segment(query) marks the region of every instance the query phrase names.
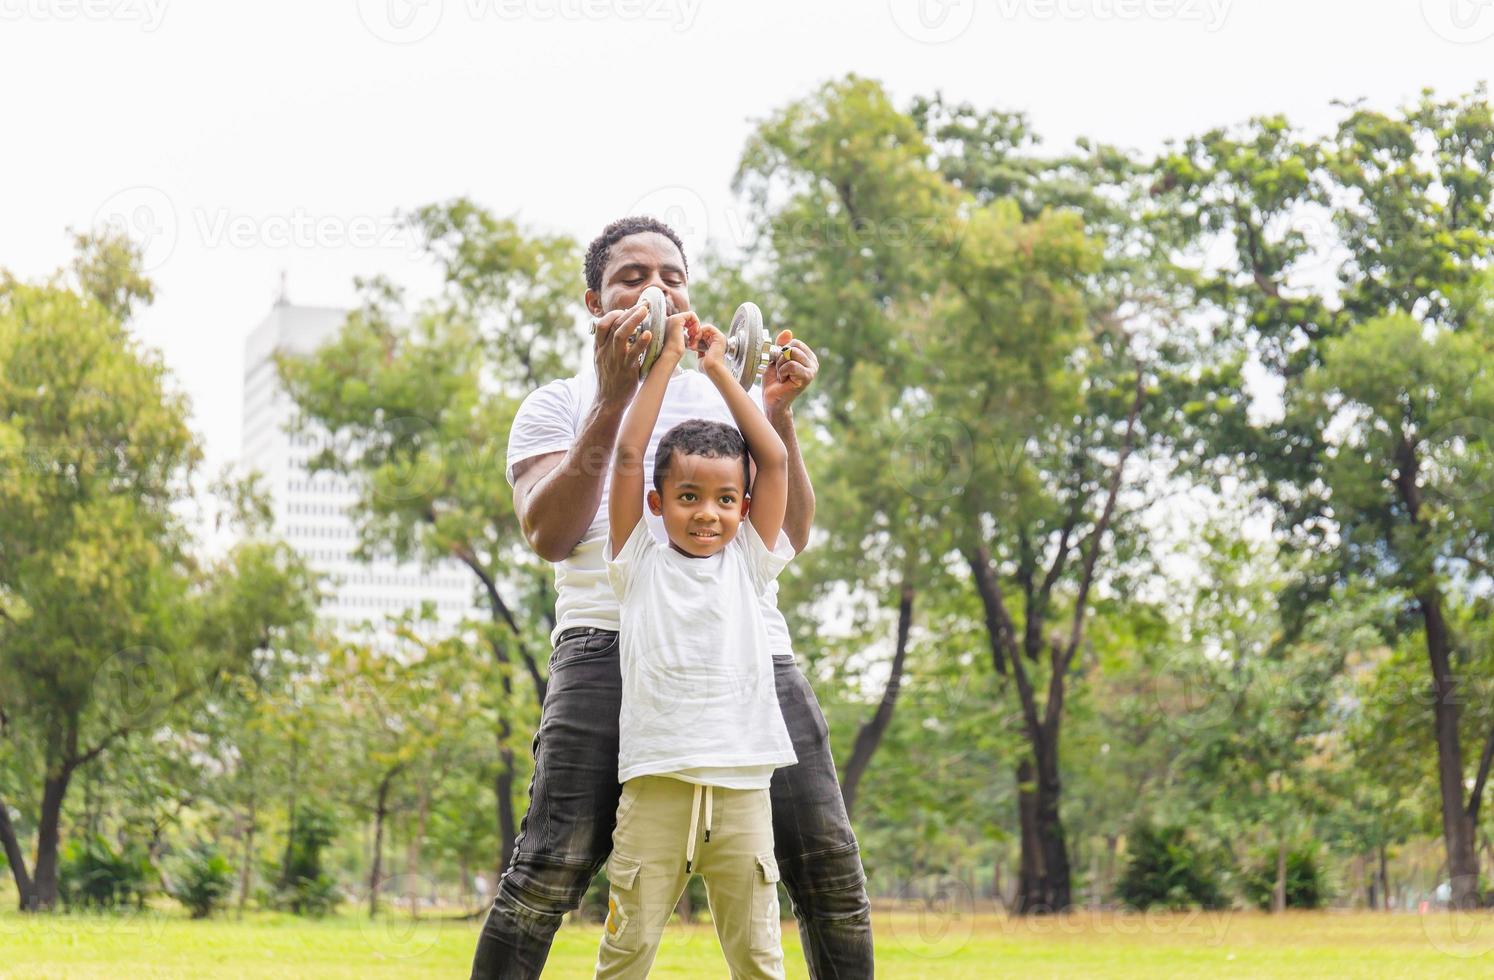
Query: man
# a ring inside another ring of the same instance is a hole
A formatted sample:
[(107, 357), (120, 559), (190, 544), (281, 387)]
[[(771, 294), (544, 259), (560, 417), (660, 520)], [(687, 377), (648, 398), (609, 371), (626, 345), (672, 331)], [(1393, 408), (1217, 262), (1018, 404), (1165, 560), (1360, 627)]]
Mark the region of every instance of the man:
[[(508, 473), (521, 526), (534, 551), (556, 565), (557, 600), (550, 682), (535, 743), (530, 805), (477, 946), (473, 978), (534, 978), (540, 975), (563, 914), (576, 908), (609, 853), (620, 790), (617, 780), (618, 716), (621, 696), (617, 601), (603, 563), (609, 466), (621, 420), (639, 385), (639, 345), (629, 341), (647, 312), (637, 302), (649, 285), (664, 291), (672, 316), (689, 312), (688, 269), (682, 244), (670, 227), (647, 217), (612, 222), (588, 248), (585, 264), (587, 308), (596, 319), (592, 366), (574, 378), (553, 381), (527, 396), (509, 436)], [(819, 980), (867, 980), (874, 975), (870, 914), (859, 850), (844, 807), (828, 742), (828, 730), (812, 689), (795, 663), (774, 586), (763, 596), (762, 611), (773, 654), (776, 691), (799, 763), (775, 772), (770, 789), (777, 865), (794, 907), (811, 976)], [(815, 502), (794, 431), (791, 403), (814, 378), (818, 363), (808, 345), (794, 339), (793, 353), (770, 364), (759, 395), (764, 414), (789, 450), (789, 488), (783, 532), (796, 552), (806, 546)], [(678, 369), (671, 378), (644, 464), (650, 474), (658, 439), (677, 423), (691, 417), (733, 421), (720, 395), (703, 375)], [(651, 516), (651, 531), (665, 541), (660, 519)]]

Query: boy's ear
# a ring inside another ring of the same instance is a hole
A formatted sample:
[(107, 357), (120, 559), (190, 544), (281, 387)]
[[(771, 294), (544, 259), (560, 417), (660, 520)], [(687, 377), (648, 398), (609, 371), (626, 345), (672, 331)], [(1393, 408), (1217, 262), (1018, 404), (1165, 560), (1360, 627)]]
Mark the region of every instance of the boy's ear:
[(751, 499), (750, 494), (743, 495), (741, 510), (741, 518), (747, 518), (750, 509)]
[(647, 491), (646, 499), (650, 512), (656, 516), (662, 516), (662, 498), (657, 490), (651, 489)]

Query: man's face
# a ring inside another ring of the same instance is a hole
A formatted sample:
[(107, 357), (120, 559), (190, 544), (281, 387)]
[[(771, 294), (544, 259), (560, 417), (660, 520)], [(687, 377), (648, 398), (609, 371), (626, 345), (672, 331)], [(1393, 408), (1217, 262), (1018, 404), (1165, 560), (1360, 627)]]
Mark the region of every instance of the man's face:
[(687, 455), (676, 452), (671, 458), (670, 470), (663, 483), (663, 493), (650, 489), (647, 499), (651, 512), (662, 517), (672, 548), (690, 557), (706, 558), (722, 550), (735, 535), (750, 506), (743, 487), (743, 465), (740, 459)]
[(667, 314), (690, 310), (684, 258), (670, 239), (656, 232), (641, 232), (620, 239), (611, 248), (606, 266), (602, 271), (600, 292), (587, 289), (585, 300), (588, 308), (594, 317), (616, 310), (629, 309), (637, 303), (644, 290), (650, 286), (658, 286), (665, 294), (668, 305)]

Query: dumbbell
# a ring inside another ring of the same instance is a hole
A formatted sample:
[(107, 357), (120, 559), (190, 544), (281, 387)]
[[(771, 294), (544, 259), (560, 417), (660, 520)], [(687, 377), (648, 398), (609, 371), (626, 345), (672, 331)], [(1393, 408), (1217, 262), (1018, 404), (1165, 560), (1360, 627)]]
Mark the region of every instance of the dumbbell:
[[(772, 358), (782, 353), (786, 349), (772, 342), (759, 307), (750, 301), (741, 304), (734, 315), (726, 337), (725, 361), (742, 387), (749, 391), (765, 371)], [(645, 330), (651, 331), (650, 343), (643, 355), (640, 367), (640, 377), (646, 377), (662, 350), (668, 312), (666, 299), (660, 287), (650, 286), (640, 295), (640, 301), (648, 304), (649, 313), (629, 338), (630, 344)]]

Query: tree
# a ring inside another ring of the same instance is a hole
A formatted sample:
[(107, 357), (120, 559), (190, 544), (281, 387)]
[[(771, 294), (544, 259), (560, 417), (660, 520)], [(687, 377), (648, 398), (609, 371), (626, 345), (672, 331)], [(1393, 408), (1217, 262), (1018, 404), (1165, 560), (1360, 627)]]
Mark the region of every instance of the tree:
[[(177, 508), (187, 497), (200, 452), (186, 424), (187, 408), (156, 355), (141, 348), (118, 318), (150, 291), (138, 270), (139, 248), (121, 238), (80, 236), (74, 283), (63, 275), (33, 286), (4, 277), (0, 295), (0, 594), (0, 709), (7, 737), (27, 742), (31, 748), (14, 756), (36, 762), (35, 858), (28, 870), (5, 801), (0, 800), (0, 832), (24, 910), (51, 910), (58, 900), (58, 859), (64, 801), (75, 774), (136, 733), (155, 729), (251, 656), (261, 636), (300, 614), (284, 595), (296, 585), (296, 570), (276, 564), (273, 596), (265, 595), (264, 564), (243, 548), (206, 568), (192, 556)], [(226, 606), (256, 610), (254, 644), (225, 642), (212, 615)]]
[[(573, 315), (577, 260), (567, 239), (527, 235), (512, 222), (495, 218), (466, 200), (419, 209), (408, 221), (441, 267), (446, 286), (441, 295), (417, 311), (406, 311), (400, 293), (381, 281), (364, 284), (366, 300), (334, 341), (309, 358), (282, 358), (280, 374), (300, 412), (301, 430), (327, 439), (327, 448), (308, 463), (312, 471), (330, 471), (351, 477), (363, 488), (357, 511), (362, 554), (389, 553), (401, 559), (456, 560), (470, 571), (491, 617), (478, 631), (499, 667), (503, 704), (495, 723), (500, 763), (496, 783), (501, 871), (511, 856), (517, 829), (513, 802), (520, 775), (515, 739), (544, 697), (547, 680), (538, 654), (555, 620), (549, 569), (530, 553), (512, 508), (502, 440), (527, 389), (559, 375), (584, 336)], [(519, 668), (530, 681), (527, 693), (513, 682)]]
[[(951, 556), (963, 563), (982, 603), (990, 661), (997, 674), (1010, 680), (1027, 746), (1016, 766), (1023, 848), (1017, 911), (1059, 910), (1071, 904), (1069, 862), (1060, 813), (1060, 737), (1067, 686), (1078, 666), (1096, 582), (1117, 570), (1103, 556), (1127, 553), (1135, 528), (1117, 508), (1128, 467), (1150, 438), (1142, 409), (1156, 373), (1166, 367), (1167, 344), (1137, 342), (1149, 327), (1169, 322), (1160, 246), (1145, 235), (1137, 170), (1123, 155), (1099, 147), (1085, 160), (1035, 158), (1020, 120), (925, 100), (910, 115), (896, 111), (876, 83), (851, 76), (779, 111), (759, 127), (743, 155), (736, 183), (765, 214), (757, 250), (774, 272), (776, 322), (795, 323), (821, 356), (822, 371), (809, 403), (838, 441), (877, 416), (895, 420), (879, 437), (883, 450), (856, 445), (903, 482), (906, 499), (896, 506), (889, 479), (855, 486), (882, 546), (890, 570), (871, 586), (891, 605)], [(1104, 230), (1112, 250), (1090, 233)]]
[[(1235, 470), (1276, 512), (1278, 529), (1292, 550), (1319, 556), (1284, 602), (1289, 630), (1337, 583), (1361, 577), (1401, 596), (1405, 628), (1420, 630), (1430, 673), (1442, 828), (1456, 906), (1472, 906), (1479, 900), (1475, 829), (1494, 744), (1492, 728), (1470, 785), (1460, 730), (1461, 641), (1450, 626), (1449, 607), (1462, 601), (1459, 576), (1491, 566), (1488, 501), (1467, 488), (1487, 487), (1493, 445), (1486, 420), (1494, 417), (1486, 266), (1494, 244), (1490, 197), (1494, 181), (1494, 120), (1482, 89), (1465, 98), (1440, 102), (1429, 93), (1396, 115), (1350, 105), (1332, 135), (1320, 141), (1303, 138), (1281, 116), (1258, 119), (1238, 130), (1213, 130), (1172, 149), (1157, 163), (1156, 198), (1198, 266), (1195, 294), (1216, 313), (1214, 354), (1179, 404), (1199, 446), (1185, 451), (1205, 471)], [(1281, 393), (1281, 409), (1254, 410), (1247, 375), (1254, 364)], [(1229, 260), (1214, 264), (1203, 257), (1216, 244), (1229, 249)], [(1311, 268), (1327, 258), (1335, 275), (1330, 283)]]

